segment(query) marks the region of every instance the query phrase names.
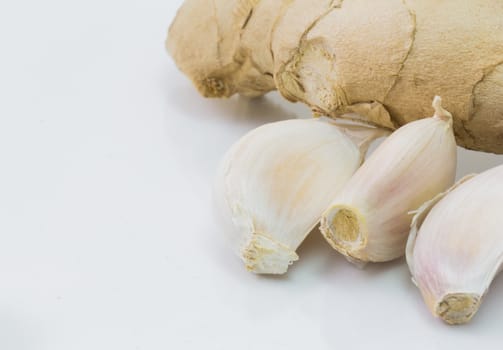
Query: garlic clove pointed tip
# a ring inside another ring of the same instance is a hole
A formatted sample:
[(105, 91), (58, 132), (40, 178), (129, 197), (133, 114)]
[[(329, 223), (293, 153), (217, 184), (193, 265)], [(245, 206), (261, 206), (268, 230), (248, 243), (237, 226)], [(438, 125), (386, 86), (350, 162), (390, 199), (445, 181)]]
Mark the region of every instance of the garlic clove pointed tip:
[(432, 102), (432, 106), (435, 110), (436, 112), (439, 109), (441, 109), (442, 99), (440, 96), (436, 95), (433, 100)]
[(442, 103), (442, 98), (439, 96), (435, 96), (432, 103), (432, 107), (434, 108), (435, 112), (434, 117), (436, 117), (442, 120), (447, 122), (452, 123), (452, 115), (450, 112), (443, 108)]

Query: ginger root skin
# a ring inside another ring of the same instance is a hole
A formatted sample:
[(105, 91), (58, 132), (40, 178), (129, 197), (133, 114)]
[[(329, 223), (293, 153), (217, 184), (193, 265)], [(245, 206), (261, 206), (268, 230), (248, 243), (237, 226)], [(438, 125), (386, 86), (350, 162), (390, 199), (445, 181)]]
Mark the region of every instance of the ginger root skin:
[(470, 2), (419, 0), (186, 0), (170, 27), (166, 44), (168, 50), (178, 66), (193, 82), (204, 97), (227, 97), (237, 94), (255, 97), (276, 89), (289, 101), (306, 103), (316, 115), (357, 119), (392, 130), (427, 114), (433, 95), (442, 94), (446, 110), (452, 111), (457, 144), (470, 149), (503, 154), (503, 1), (479, 0)]

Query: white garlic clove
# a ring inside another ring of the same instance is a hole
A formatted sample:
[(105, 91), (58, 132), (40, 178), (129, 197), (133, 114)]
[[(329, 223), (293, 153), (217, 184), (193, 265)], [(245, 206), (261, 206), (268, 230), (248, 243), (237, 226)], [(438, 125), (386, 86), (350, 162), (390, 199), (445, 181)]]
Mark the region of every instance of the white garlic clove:
[(296, 249), (319, 221), (320, 215), (335, 195), (359, 167), (369, 141), (386, 134), (383, 130), (364, 126), (341, 129), (332, 122), (314, 119), (304, 120), (298, 119), (266, 124), (250, 132), (233, 145), (224, 158), (217, 173), (214, 195), (218, 209), (224, 219), (231, 245), (244, 262), (248, 270), (257, 273), (281, 274), (286, 272), (290, 264), (298, 259)]
[(433, 104), (435, 116), (410, 123), (400, 128), (384, 141), (366, 161), (339, 193), (323, 215), (321, 221), (321, 231), (332, 247), (343, 254), (352, 262), (361, 265), (367, 262), (380, 262), (392, 260), (403, 255), (412, 218), (408, 212), (418, 207), (427, 200), (451, 186), (454, 181), (456, 166), (456, 142), (453, 134), (451, 114), (441, 107), (441, 98), (435, 97)]
[(482, 299), (494, 277), (501, 270), (503, 253), (503, 217), (501, 213), (501, 204), (503, 200), (503, 165), (477, 175), (464, 178), (448, 191), (422, 206), (414, 218), (410, 236), (407, 245), (407, 262), (414, 281), (420, 290), (427, 306), (433, 314), (450, 324), (459, 324), (468, 322), (478, 310)]

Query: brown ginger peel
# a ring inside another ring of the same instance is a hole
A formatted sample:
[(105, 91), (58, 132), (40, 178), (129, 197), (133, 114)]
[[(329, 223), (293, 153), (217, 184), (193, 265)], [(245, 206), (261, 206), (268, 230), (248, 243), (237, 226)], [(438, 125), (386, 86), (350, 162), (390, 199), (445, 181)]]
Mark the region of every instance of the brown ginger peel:
[(249, 96), (259, 96), (277, 88), (288, 100), (305, 102), (316, 114), (361, 119), (381, 127), (394, 128), (428, 115), (430, 102), (435, 94), (441, 94), (445, 102), (445, 108), (452, 112), (457, 143), (467, 148), (503, 154), (503, 2), (485, 0), (468, 2), (421, 0), (313, 0), (185, 0), (169, 30), (167, 47), (179, 68), (191, 79), (205, 97), (228, 97), (237, 93)]

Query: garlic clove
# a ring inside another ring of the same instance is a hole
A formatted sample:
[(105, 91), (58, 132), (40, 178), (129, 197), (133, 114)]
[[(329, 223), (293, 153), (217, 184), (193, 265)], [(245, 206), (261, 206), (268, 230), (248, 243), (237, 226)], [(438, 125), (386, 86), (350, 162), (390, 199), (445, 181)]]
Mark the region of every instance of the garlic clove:
[(435, 116), (410, 123), (400, 128), (384, 141), (365, 162), (335, 198), (323, 215), (321, 221), (321, 232), (333, 248), (346, 256), (350, 261), (361, 265), (367, 262), (381, 262), (390, 260), (403, 256), (412, 217), (408, 212), (418, 207), (424, 202), (450, 186), (454, 182), (456, 166), (456, 145), (453, 133), (451, 114), (441, 107), (441, 98), (435, 97), (433, 104)]
[(407, 261), (414, 281), (420, 290), (425, 302), (432, 313), (449, 324), (460, 324), (468, 322), (478, 310), (483, 297), (494, 277), (501, 269), (503, 253), (503, 240), (501, 206), (503, 199), (503, 165), (477, 175), (464, 178), (448, 191), (421, 207), (414, 218), (410, 236), (407, 245)]
[(266, 124), (250, 132), (233, 145), (224, 158), (217, 173), (214, 194), (216, 205), (225, 223), (229, 241), (236, 252), (244, 262), (248, 270), (257, 273), (281, 274), (286, 272), (289, 265), (298, 259), (296, 249), (318, 222), (321, 214), (331, 200), (361, 164), (362, 156), (370, 140), (385, 135), (386, 131), (365, 126), (355, 127), (340, 128), (332, 122), (314, 119), (304, 120), (298, 119)]

